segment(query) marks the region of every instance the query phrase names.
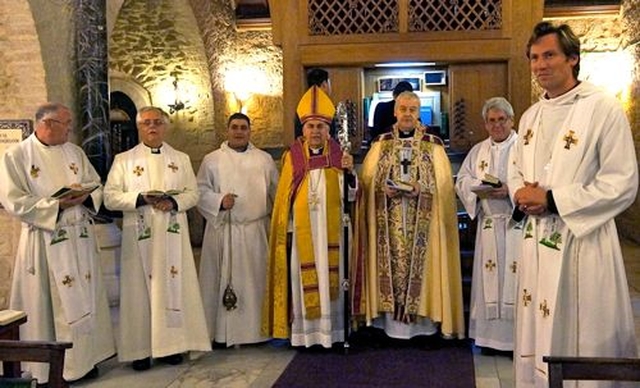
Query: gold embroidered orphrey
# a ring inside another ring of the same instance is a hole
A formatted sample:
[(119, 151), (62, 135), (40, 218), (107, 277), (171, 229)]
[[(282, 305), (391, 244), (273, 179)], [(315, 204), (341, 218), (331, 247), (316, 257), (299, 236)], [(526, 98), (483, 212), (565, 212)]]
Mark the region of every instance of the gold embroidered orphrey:
[(64, 286), (73, 287), (73, 283), (75, 279), (69, 275), (67, 275), (63, 278), (62, 283)]
[(578, 138), (574, 136), (575, 132), (573, 130), (569, 130), (567, 134), (563, 137), (563, 142), (564, 140), (565, 144), (564, 148), (568, 150), (570, 149), (571, 145), (574, 145), (578, 143)]
[(523, 137), (525, 139), (524, 144), (525, 145), (529, 145), (530, 141), (533, 136), (534, 132), (530, 129), (528, 129), (526, 133)]
[(39, 176), (40, 168), (34, 165), (32, 165), (30, 170), (30, 174), (32, 178), (36, 178)]
[(529, 293), (528, 293), (527, 289), (525, 289), (523, 290), (523, 294), (522, 301), (523, 299), (523, 304), (526, 308), (531, 303), (532, 299), (532, 295)]
[(136, 166), (133, 171), (133, 173), (137, 176), (141, 176), (144, 171), (144, 168), (140, 166)]
[(550, 310), (547, 303), (547, 302), (546, 298), (539, 306), (539, 309), (542, 313), (543, 317), (547, 318), (550, 314)]

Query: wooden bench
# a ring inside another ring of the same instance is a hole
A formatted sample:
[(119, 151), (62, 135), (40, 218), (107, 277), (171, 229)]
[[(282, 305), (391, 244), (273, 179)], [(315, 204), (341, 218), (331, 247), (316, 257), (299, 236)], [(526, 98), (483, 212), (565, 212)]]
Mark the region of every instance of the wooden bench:
[(549, 388), (563, 388), (563, 380), (593, 380), (616, 381), (640, 381), (640, 359), (636, 358), (611, 358), (589, 357), (566, 357), (544, 356), (543, 361), (549, 364)]
[(0, 340), (0, 360), (17, 362), (21, 361), (42, 362), (49, 364), (49, 369), (48, 386), (52, 388), (59, 388), (68, 387), (63, 378), (63, 373), (65, 353), (66, 349), (71, 348), (73, 343), (65, 342), (31, 341)]

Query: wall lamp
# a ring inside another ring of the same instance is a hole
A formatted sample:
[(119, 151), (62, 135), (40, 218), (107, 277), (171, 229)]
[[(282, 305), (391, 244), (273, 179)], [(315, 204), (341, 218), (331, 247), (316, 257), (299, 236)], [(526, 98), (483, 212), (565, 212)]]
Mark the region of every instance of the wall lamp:
[(180, 99), (180, 94), (178, 84), (178, 73), (173, 71), (170, 75), (174, 78), (173, 82), (174, 93), (175, 99), (174, 103), (168, 104), (170, 115), (186, 108), (185, 102)]

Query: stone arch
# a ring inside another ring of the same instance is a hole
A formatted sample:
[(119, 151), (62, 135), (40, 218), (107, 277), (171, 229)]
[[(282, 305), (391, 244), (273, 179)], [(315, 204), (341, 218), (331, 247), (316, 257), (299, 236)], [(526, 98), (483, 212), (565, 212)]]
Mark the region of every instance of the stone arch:
[(109, 80), (110, 92), (120, 91), (130, 97), (133, 101), (137, 109), (146, 106), (153, 105), (153, 100), (150, 92), (133, 78), (123, 73), (118, 73), (110, 76)]

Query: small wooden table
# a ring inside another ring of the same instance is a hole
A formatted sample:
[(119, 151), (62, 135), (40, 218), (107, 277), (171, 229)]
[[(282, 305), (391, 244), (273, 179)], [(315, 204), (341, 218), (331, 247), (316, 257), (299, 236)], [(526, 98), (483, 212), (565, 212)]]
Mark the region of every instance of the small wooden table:
[[(27, 315), (20, 318), (5, 325), (0, 325), (0, 339), (5, 340), (20, 340), (19, 330), (19, 326), (23, 324), (27, 321)], [(3, 361), (3, 371), (4, 377), (21, 377), (21, 369), (19, 361)]]

